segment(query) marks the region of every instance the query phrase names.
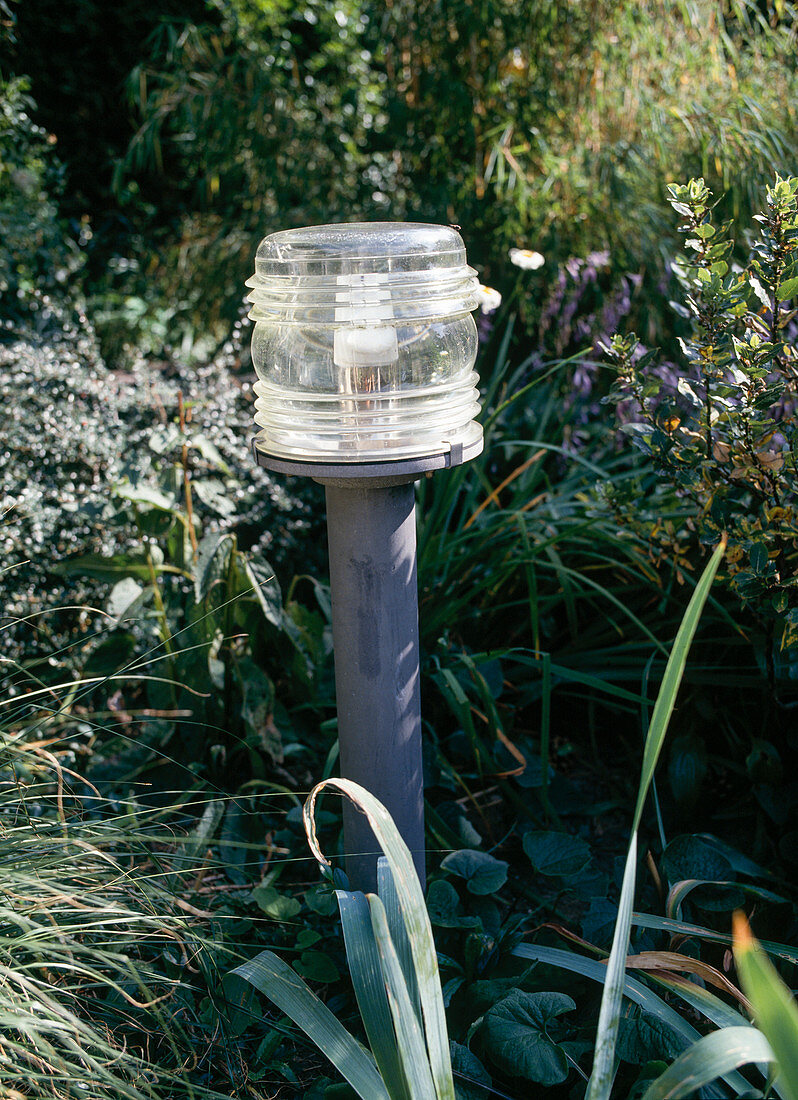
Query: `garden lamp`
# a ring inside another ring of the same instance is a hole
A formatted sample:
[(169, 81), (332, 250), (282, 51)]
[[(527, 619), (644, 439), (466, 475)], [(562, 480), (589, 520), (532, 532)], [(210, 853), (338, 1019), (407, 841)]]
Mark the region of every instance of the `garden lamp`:
[[(476, 272), (467, 265), (463, 240), (453, 228), (436, 225), (380, 222), (314, 226), (267, 235), (258, 248), (255, 275), (248, 281), (256, 396), (256, 462), (274, 472), (311, 477), (325, 486), (331, 586), (333, 638), (341, 774), (367, 788), (387, 807), (414, 856), (421, 881), (425, 880), (414, 481), (434, 470), (459, 465), (483, 450), (476, 373), (477, 331), (471, 312), (479, 305)], [(345, 806), (344, 827), (347, 872), (353, 888), (374, 890), (378, 847), (363, 815)]]

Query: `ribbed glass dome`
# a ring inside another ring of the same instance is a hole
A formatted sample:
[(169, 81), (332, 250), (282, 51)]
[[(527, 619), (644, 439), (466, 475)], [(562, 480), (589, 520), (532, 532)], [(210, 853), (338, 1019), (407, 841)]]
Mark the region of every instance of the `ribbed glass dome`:
[(256, 375), (257, 446), (267, 454), (304, 461), (351, 462), (400, 459), (446, 452), (455, 444), (473, 447), (481, 438), (481, 427), (473, 421), (479, 410), (474, 364), (477, 350), (477, 330), (470, 312), (478, 306), (476, 272), (466, 264), (465, 248), (459, 234), (450, 227), (410, 223), (356, 223), (310, 227), (271, 234), (258, 247), (255, 275), (248, 281), (251, 318), (255, 321), (252, 346)]

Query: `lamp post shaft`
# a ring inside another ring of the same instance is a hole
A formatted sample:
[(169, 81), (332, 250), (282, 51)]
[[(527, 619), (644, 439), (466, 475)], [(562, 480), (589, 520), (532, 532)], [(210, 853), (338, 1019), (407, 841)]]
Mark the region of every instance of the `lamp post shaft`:
[[(333, 634), (341, 774), (365, 787), (386, 806), (412, 853), (422, 887), (425, 882), (422, 755), (419, 685), (419, 648), (414, 478), (401, 483), (376, 487), (360, 483), (325, 482), (332, 600)], [(373, 892), (376, 886), (376, 860), (380, 849), (363, 815), (345, 801), (344, 826), (347, 872), (352, 888)]]

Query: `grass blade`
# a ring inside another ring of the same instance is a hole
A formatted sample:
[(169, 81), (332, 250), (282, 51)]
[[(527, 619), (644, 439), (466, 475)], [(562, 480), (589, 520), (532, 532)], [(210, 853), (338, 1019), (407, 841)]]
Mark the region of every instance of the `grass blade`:
[[(637, 926), (655, 930), (660, 930), (674, 934), (699, 938), (714, 942), (732, 945), (732, 937), (709, 928), (681, 921), (649, 914), (634, 913), (632, 923)], [(798, 951), (784, 944), (767, 940), (757, 940), (758, 944), (769, 954), (798, 966)]]
[(635, 829), (629, 845), (611, 951), (607, 964), (605, 980), (600, 1009), (593, 1067), (586, 1095), (586, 1100), (604, 1100), (609, 1097), (614, 1076), (615, 1049), (624, 985), (626, 959), (628, 951), (636, 876), (637, 848), (637, 833)]
[(643, 1100), (675, 1100), (692, 1094), (697, 1090), (742, 1065), (773, 1061), (773, 1053), (764, 1035), (753, 1027), (727, 1027), (700, 1038), (690, 1049), (681, 1054), (664, 1073), (651, 1084), (643, 1095)]
[(748, 922), (744, 915), (739, 912), (734, 915), (733, 929), (734, 937), (733, 951), (739, 978), (744, 991), (752, 1004), (756, 1021), (769, 1042), (779, 1069), (778, 1084), (788, 1100), (798, 1100), (798, 1005), (767, 956), (752, 936)]
[(632, 826), (634, 832), (639, 828), (643, 807), (665, 737), (683, 673), (688, 653), (705, 603), (725, 549), (724, 539), (712, 555), (692, 595), (672, 648), (655, 705), (645, 745), (641, 778)]
[(725, 549), (725, 539), (715, 551), (692, 595), (672, 648), (655, 705), (645, 744), (642, 769), (619, 905), (619, 909), (602, 998), (596, 1040), (593, 1068), (586, 1094), (586, 1100), (609, 1100), (614, 1073), (615, 1051), (634, 898), (637, 835), (644, 805), (668, 727), (691, 644), (705, 603)]
[(411, 1002), (419, 1021), (422, 1017), (411, 947), (401, 912), (401, 907), (389, 865), (384, 856), (378, 859), (377, 878), (377, 892), (385, 908), (390, 933), (401, 965)]
[(348, 1032), (329, 1009), (305, 984), (293, 969), (271, 952), (265, 950), (256, 957), (231, 971), (224, 981), (235, 976), (249, 983), (266, 996), (302, 1030), (336, 1067), (363, 1100), (392, 1100), (370, 1055)]
[(338, 890), (336, 894), (338, 899), (346, 952), (357, 1003), (371, 1050), (382, 1078), (393, 1100), (411, 1100), (396, 1046), (394, 1029), (368, 903), (365, 894)]
[(410, 852), (400, 835), (387, 810), (374, 796), (354, 782), (339, 778), (331, 778), (315, 786), (306, 801), (303, 813), (306, 831), (312, 852), (321, 863), (328, 863), (321, 851), (316, 835), (314, 817), (316, 799), (325, 786), (336, 788), (350, 798), (367, 817), (370, 826), (389, 862), (411, 948), (417, 979), (430, 1065), (438, 1100), (455, 1100), (447, 1029), (438, 964), (431, 927), (424, 898)]
[(391, 937), (384, 906), (377, 895), (368, 894), (368, 902), (371, 913), (371, 921), (396, 1036), (396, 1046), (403, 1071), (403, 1078), (408, 1084), (411, 1100), (435, 1100), (435, 1088), (430, 1068), (427, 1049), (420, 1023), (411, 1003), (401, 966)]

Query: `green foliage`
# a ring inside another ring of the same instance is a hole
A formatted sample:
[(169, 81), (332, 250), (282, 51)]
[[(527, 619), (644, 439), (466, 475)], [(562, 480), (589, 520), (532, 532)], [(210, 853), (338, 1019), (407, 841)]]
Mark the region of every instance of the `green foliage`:
[[(189, 344), (213, 327), (220, 337), (236, 318), (255, 243), (268, 228), (355, 218), (457, 222), (467, 227), (470, 255), (494, 286), (510, 286), (509, 247), (527, 244), (543, 251), (549, 268), (606, 249), (605, 293), (612, 302), (629, 272), (644, 279), (646, 339), (663, 329), (661, 280), (673, 236), (662, 202), (666, 179), (702, 171), (711, 183), (729, 191), (729, 213), (752, 212), (758, 180), (771, 164), (790, 159), (796, 140), (793, 8), (787, 3), (764, 18), (748, 0), (725, 5), (592, 0), (588, 3), (452, 4), (397, 2), (387, 7), (357, 0), (295, 8), (274, 0), (245, 5), (233, 0), (208, 0), (205, 19), (188, 0), (149, 36), (126, 85), (139, 125), (114, 179), (119, 225), (128, 224), (124, 241), (99, 231), (90, 280), (103, 296), (104, 327), (117, 355), (124, 327), (156, 346), (165, 325)], [(530, 296), (521, 313), (527, 335), (537, 332), (542, 303)], [(128, 110), (117, 104), (121, 122), (128, 126)], [(103, 272), (98, 265), (110, 253), (113, 263)]]
[[(96, 795), (88, 812), (80, 809), (81, 778), (69, 765), (74, 763), (74, 749), (52, 743), (46, 718), (36, 727), (43, 740), (29, 742), (4, 720), (0, 732), (0, 1005), (0, 1093), (9, 1100), (85, 1095), (89, 1100), (174, 1100), (225, 1100), (225, 1094), (184, 1076), (185, 1063), (205, 1040), (192, 980), (185, 963), (209, 944), (194, 911), (180, 896), (185, 882), (163, 874), (163, 866), (174, 856), (177, 863), (175, 830), (143, 817), (131, 820)], [(199, 864), (186, 858), (184, 869), (196, 876)]]
[(227, 975), (228, 989), (252, 984), (292, 1018), (327, 1055), (363, 1100), (378, 1097), (393, 1100), (454, 1100), (454, 1089), (438, 965), (427, 911), (411, 854), (385, 808), (368, 792), (349, 780), (330, 780), (314, 787), (303, 810), (309, 845), (318, 859), (325, 861), (316, 837), (315, 800), (326, 784), (338, 788), (365, 814), (385, 855), (380, 861), (377, 895), (337, 890), (349, 966), (372, 1054), (367, 1053), (285, 963), (271, 952), (264, 952)]
[(138, 730), (139, 747), (149, 747), (149, 762), (157, 761), (168, 747), (171, 762), (185, 762), (196, 775), (210, 766), (217, 782), (243, 774), (262, 778), (270, 765), (283, 763), (284, 735), (295, 734), (267, 667), (306, 699), (313, 698), (314, 663), (301, 629), (284, 606), (278, 583), (270, 566), (258, 551), (240, 552), (235, 533), (204, 528), (193, 501), (206, 501), (217, 514), (233, 508), (223, 479), (231, 473), (214, 444), (184, 422), (181, 404), (181, 423), (159, 440), (158, 449), (168, 460), (162, 467), (159, 488), (122, 479), (110, 488), (113, 520), (135, 536), (132, 548), (113, 555), (81, 555), (52, 568), (57, 573), (115, 581), (106, 605), (112, 628), (86, 653), (86, 672), (154, 668), (160, 673), (143, 684), (144, 700), (157, 716)]
[(62, 169), (55, 158), (50, 136), (32, 120), (35, 105), (29, 94), (30, 84), (26, 78), (0, 78), (0, 240), (0, 298), (7, 314), (24, 309), (24, 301), (34, 290), (63, 283), (73, 272), (79, 261), (78, 249), (65, 237), (58, 217), (57, 200), (61, 185)]
[[(795, 391), (797, 358), (791, 301), (798, 291), (798, 179), (777, 179), (767, 190), (766, 212), (757, 216), (758, 232), (751, 244), (749, 263), (745, 270), (729, 268), (728, 226), (713, 223), (711, 195), (703, 180), (670, 187), (672, 206), (682, 218), (686, 257), (677, 268), (691, 334), (681, 342), (686, 364), (674, 395), (669, 394), (652, 352), (641, 354), (636, 337), (615, 336), (607, 349), (618, 376), (609, 400), (618, 403), (633, 399), (632, 421), (623, 428), (648, 458), (664, 491), (658, 493), (656, 511), (661, 515), (673, 509), (668, 490), (689, 507), (690, 517), (675, 539), (711, 544), (724, 533), (729, 537), (728, 576), (733, 590), (764, 621), (776, 621), (781, 648), (789, 647), (798, 635), (798, 564), (795, 519)], [(665, 547), (674, 534), (649, 512), (643, 519), (650, 540)]]
[(787, 1100), (795, 1100), (798, 1095), (798, 1004), (763, 950), (751, 934), (747, 920), (742, 913), (736, 913), (734, 928), (734, 955), (742, 987), (751, 1002), (754, 1016), (772, 1049), (777, 1070), (780, 1089)]
[[(378, 84), (363, 36), (366, 19), (357, 0), (348, 0), (333, 6), (313, 0), (300, 11), (280, 0), (262, 0), (256, 5), (222, 1), (207, 5), (213, 20), (164, 24), (152, 38), (150, 51), (133, 70), (128, 81), (129, 94), (141, 123), (127, 153), (127, 170), (132, 178), (152, 170), (166, 174), (179, 187), (187, 211), (176, 238), (174, 225), (159, 235), (167, 263), (158, 265), (159, 294), (167, 292), (186, 325), (201, 314), (206, 334), (220, 315), (228, 326), (238, 314), (244, 280), (250, 273), (254, 243), (269, 225), (286, 226), (346, 218), (352, 209), (363, 209), (376, 185), (365, 178), (361, 149), (379, 116)], [(150, 302), (150, 269), (138, 292)]]
[(576, 1009), (576, 1003), (566, 995), (554, 993), (525, 993), (515, 989), (486, 1012), (482, 1026), (483, 1039), (489, 1048), (492, 1059), (509, 1073), (546, 1086), (560, 1083), (567, 1078), (569, 1066), (564, 1050), (557, 1042), (558, 1032), (557, 1017)]

